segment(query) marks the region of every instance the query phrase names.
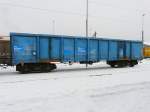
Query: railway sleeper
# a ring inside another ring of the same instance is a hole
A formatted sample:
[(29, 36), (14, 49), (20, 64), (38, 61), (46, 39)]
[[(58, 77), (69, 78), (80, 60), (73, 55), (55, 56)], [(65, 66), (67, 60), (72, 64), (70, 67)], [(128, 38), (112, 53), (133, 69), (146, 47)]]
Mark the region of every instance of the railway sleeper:
[(56, 65), (57, 64), (43, 63), (26, 63), (22, 64), (18, 64), (16, 67), (16, 71), (20, 71), (19, 72), (24, 74), (26, 73), (37, 72), (49, 72), (57, 68)]

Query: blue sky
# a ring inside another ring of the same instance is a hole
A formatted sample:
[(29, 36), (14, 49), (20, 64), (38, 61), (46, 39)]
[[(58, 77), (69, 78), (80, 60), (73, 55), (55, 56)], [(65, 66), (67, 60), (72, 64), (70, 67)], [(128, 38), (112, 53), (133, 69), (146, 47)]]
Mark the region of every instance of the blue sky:
[[(78, 35), (85, 36), (85, 11), (86, 7), (85, 6), (86, 0), (0, 0), (0, 35), (8, 35), (9, 32), (18, 32), (41, 33), (45, 33), (52, 34), (54, 33), (53, 28), (55, 26), (55, 30), (55, 34), (70, 35)], [(92, 35), (97, 30), (98, 36), (123, 39), (134, 39), (138, 40), (141, 39), (141, 32), (142, 14), (146, 12), (144, 30), (145, 28), (145, 40), (150, 42), (150, 30), (149, 32), (150, 26), (150, 1), (146, 0), (89, 0), (89, 35)], [(54, 19), (55, 21), (55, 25), (53, 24)]]

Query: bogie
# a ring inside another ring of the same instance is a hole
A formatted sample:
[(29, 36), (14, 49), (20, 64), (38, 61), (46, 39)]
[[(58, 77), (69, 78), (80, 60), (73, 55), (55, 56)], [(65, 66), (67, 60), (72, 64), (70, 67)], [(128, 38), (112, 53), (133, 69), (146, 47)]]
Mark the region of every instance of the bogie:
[(133, 67), (138, 64), (138, 61), (136, 60), (122, 60), (118, 61), (107, 61), (107, 64), (114, 68), (115, 67), (119, 68), (129, 66), (129, 67)]
[(57, 68), (55, 64), (45, 63), (27, 63), (23, 64), (18, 64), (16, 67), (16, 71), (20, 71), (18, 72), (23, 73), (38, 72), (49, 72)]

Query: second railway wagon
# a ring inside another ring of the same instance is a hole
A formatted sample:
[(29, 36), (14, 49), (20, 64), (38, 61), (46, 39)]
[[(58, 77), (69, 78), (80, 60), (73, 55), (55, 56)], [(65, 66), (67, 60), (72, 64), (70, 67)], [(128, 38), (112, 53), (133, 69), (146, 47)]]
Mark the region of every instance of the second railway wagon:
[(149, 46), (145, 46), (143, 50), (144, 59), (145, 58), (150, 58), (150, 47)]
[(10, 41), (8, 40), (0, 40), (0, 64), (6, 64), (10, 65), (11, 64), (10, 51)]
[(12, 65), (16, 65), (16, 70), (21, 72), (24, 73), (36, 71), (44, 72), (48, 72), (54, 69), (56, 69), (56, 65), (55, 62), (66, 63), (66, 62), (71, 63), (90, 64), (102, 61), (106, 61), (111, 67), (120, 67), (131, 66), (131, 67), (137, 64), (138, 64), (139, 59), (140, 61), (143, 57), (142, 41), (120, 40), (114, 39), (92, 38), (81, 37), (71, 36), (49, 35), (37, 34), (35, 34), (15, 33), (11, 33), (10, 36), (11, 51)]

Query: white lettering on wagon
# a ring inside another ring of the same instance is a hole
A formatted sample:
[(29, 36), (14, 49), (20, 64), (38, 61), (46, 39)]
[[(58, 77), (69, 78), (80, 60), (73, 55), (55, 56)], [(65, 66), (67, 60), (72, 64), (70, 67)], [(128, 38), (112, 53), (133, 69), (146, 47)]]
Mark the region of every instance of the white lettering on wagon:
[(14, 46), (14, 52), (21, 51), (23, 50), (23, 48), (19, 46)]
[(86, 52), (86, 49), (84, 48), (79, 47), (78, 49), (78, 53), (83, 54), (87, 53)]

